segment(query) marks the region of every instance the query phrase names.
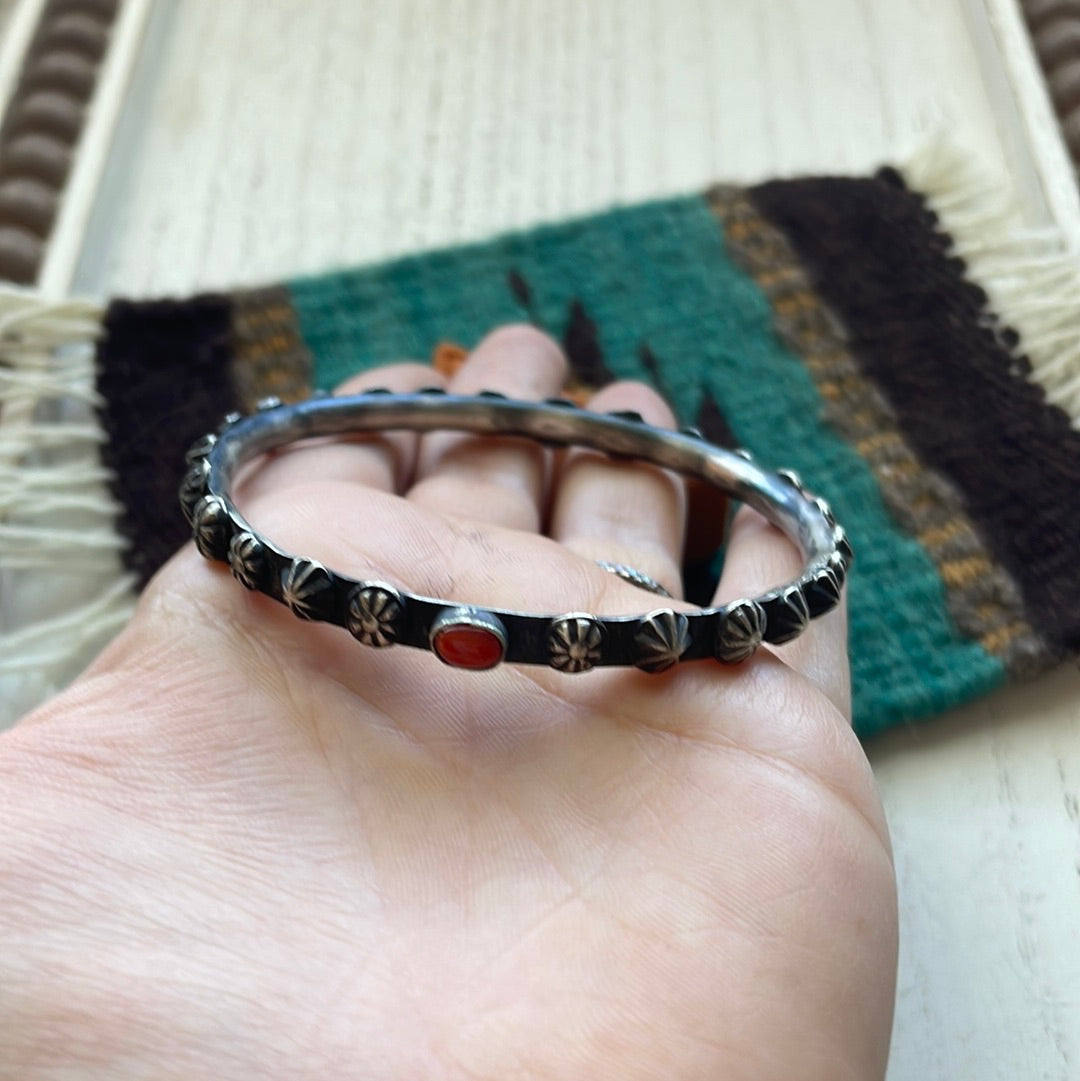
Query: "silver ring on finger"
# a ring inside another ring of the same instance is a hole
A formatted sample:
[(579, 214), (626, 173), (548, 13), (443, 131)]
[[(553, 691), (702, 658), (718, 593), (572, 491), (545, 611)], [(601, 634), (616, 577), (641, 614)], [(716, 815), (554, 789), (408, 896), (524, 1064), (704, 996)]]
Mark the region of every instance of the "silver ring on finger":
[(629, 583), (654, 594), (671, 599), (672, 595), (660, 582), (634, 567), (621, 563), (612, 562), (605, 560), (595, 560), (598, 566)]

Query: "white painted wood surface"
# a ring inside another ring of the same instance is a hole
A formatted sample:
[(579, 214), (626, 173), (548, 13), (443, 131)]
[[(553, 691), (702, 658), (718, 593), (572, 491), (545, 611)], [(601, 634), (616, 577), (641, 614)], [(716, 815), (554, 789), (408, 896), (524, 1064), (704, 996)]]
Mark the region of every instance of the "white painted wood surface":
[(249, 282), (378, 258), (661, 193), (689, 191), (718, 178), (741, 180), (805, 170), (857, 170), (904, 156), (930, 136), (943, 131), (992, 161), (1002, 158), (1002, 141), (960, 0), (531, 0), (338, 0), (309, 5), (296, 0), (159, 0), (121, 139), (75, 285), (86, 292), (158, 293)]
[[(970, 0), (437, 0), (303, 2), (299, 0), (159, 0), (74, 284), (81, 293), (147, 295), (249, 283), (397, 254), (648, 196), (696, 189), (715, 179), (743, 180), (807, 170), (853, 171), (902, 157), (942, 130), (985, 159), (1013, 164), (1032, 223), (1074, 225), (1071, 189), (1059, 183), (1047, 198), (1045, 164), (1017, 159), (1017, 120), (1028, 106), (1003, 108), (1002, 88), (1014, 77), (972, 28)], [(890, 1081), (1066, 1081), (1080, 1074), (1080, 674), (1067, 669), (1033, 687), (1009, 690), (923, 727), (893, 732), (869, 748), (894, 830), (902, 908), (902, 959)]]

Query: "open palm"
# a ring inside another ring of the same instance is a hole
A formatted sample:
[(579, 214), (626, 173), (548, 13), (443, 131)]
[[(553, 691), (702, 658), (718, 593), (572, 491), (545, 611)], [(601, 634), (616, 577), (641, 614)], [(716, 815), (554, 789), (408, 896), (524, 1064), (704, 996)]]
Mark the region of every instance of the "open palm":
[[(451, 669), (417, 650), (366, 650), (338, 628), (304, 623), (199, 558), (189, 544), (152, 582), (131, 625), (78, 683), (0, 739), (0, 1079), (174, 1079), (551, 1079), (865, 1079), (883, 1074), (892, 1008), (896, 923), (889, 843), (867, 764), (849, 728), (844, 613), (824, 617), (798, 642), (733, 668), (695, 662), (658, 675), (615, 669), (576, 675), (508, 665), (482, 674)], [(354, 576), (389, 580), (421, 594), (536, 611), (636, 612), (655, 606), (649, 595), (596, 567), (598, 557), (634, 565), (677, 591), (685, 494), (679, 481), (652, 468), (576, 452), (556, 461), (523, 441), (400, 435), (306, 447), (277, 456), (244, 483), (245, 516), (282, 545)], [(455, 390), (498, 389), (521, 398), (557, 394), (566, 370), (554, 344), (530, 329), (508, 328), (486, 339), (452, 381)], [(763, 520), (743, 512), (732, 536), (719, 596), (748, 596), (798, 572), (798, 554)], [(592, 407), (637, 409), (657, 424), (670, 422), (666, 406), (644, 387), (622, 383), (600, 392)], [(428, 368), (399, 364), (353, 382), (407, 390), (436, 381)]]

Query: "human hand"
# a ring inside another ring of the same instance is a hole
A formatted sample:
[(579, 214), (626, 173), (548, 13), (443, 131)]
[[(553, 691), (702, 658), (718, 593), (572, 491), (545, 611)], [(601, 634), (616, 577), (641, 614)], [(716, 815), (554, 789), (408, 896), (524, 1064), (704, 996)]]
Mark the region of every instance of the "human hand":
[[(422, 651), (365, 649), (339, 628), (300, 622), (280, 605), (244, 589), (187, 545), (150, 584), (130, 625), (76, 684), (0, 738), (0, 1072), (3, 1081), (334, 1079), (621, 1079), (864, 1079), (883, 1076), (891, 1018), (896, 945), (895, 889), (887, 833), (867, 762), (850, 729), (843, 607), (780, 650), (765, 648), (740, 667), (693, 662), (657, 675), (613, 668), (579, 675), (508, 665), (481, 674), (447, 668)], [(282, 545), (347, 573), (462, 602), (539, 611), (638, 612), (656, 606), (647, 594), (595, 566), (598, 558), (634, 565), (677, 592), (685, 497), (682, 482), (651, 467), (575, 451), (558, 460), (530, 443), (440, 433), (419, 439), (403, 434), (306, 446), (273, 457), (238, 493), (247, 519)], [(551, 341), (527, 328), (505, 328), (486, 339), (454, 378), (451, 389), (540, 398), (560, 392), (566, 363)], [(731, 537), (718, 597), (750, 596), (799, 573), (799, 558), (780, 532), (742, 511)], [(621, 383), (598, 393), (591, 408), (638, 410), (654, 423), (671, 423), (669, 410), (647, 387)], [(406, 391), (438, 381), (428, 367), (398, 364), (350, 383)]]

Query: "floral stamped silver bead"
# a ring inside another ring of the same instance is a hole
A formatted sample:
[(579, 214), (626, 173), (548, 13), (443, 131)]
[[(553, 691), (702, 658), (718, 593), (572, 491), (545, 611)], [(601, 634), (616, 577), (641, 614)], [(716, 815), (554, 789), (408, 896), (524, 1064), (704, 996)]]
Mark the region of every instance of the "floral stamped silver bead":
[(349, 598), (346, 615), (346, 628), (362, 644), (375, 648), (384, 648), (397, 643), (399, 636), (399, 625), (404, 607), (401, 593), (391, 586), (381, 583), (370, 583), (354, 589)]
[(571, 613), (552, 622), (548, 637), (548, 653), (550, 666), (562, 672), (579, 673), (592, 669), (601, 658), (601, 648), (603, 641), (603, 629), (596, 618), (586, 613)]

